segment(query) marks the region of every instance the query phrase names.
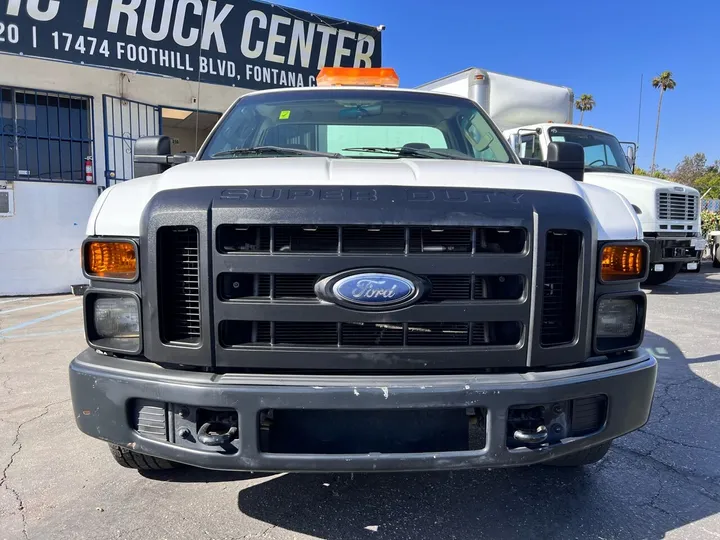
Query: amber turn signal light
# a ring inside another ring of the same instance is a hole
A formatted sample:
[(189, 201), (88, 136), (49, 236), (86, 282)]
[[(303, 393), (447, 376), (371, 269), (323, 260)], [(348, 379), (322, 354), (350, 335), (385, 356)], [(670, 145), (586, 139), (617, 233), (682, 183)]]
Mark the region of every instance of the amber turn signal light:
[(137, 278), (137, 257), (135, 244), (127, 241), (90, 241), (85, 244), (84, 255), (84, 271), (90, 277), (96, 277), (108, 279), (131, 280)]
[(640, 279), (645, 275), (647, 255), (647, 251), (645, 247), (641, 245), (620, 245), (614, 244), (603, 247), (601, 257), (601, 272), (600, 277), (603, 282), (611, 282), (615, 281)]
[(391, 68), (354, 68), (332, 67), (325, 67), (320, 72), (316, 80), (318, 86), (364, 86), (399, 87), (399, 78), (395, 70)]

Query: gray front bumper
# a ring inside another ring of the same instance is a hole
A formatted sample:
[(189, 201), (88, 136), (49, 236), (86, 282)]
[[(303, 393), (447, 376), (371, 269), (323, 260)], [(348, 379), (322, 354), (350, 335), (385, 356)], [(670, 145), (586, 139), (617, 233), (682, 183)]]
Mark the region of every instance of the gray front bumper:
[[(275, 471), (404, 471), (518, 466), (541, 462), (586, 448), (623, 435), (644, 425), (649, 416), (657, 372), (657, 361), (647, 353), (630, 353), (621, 361), (594, 367), (522, 374), (472, 375), (386, 376), (221, 375), (165, 369), (151, 363), (117, 359), (98, 354), (88, 349), (73, 360), (69, 368), (73, 406), (78, 427), (88, 435), (150, 455), (208, 469)], [(458, 408), (483, 408), (487, 410), (487, 435), (485, 448), (477, 451), (436, 453), (315, 455), (261, 453), (258, 448), (258, 415), (264, 409), (369, 409)], [(133, 429), (129, 419), (129, 403), (135, 399), (146, 399), (193, 406), (237, 409), (240, 424), (238, 452), (231, 455), (185, 448), (173, 443), (149, 439)], [(599, 394), (607, 395), (609, 406), (606, 423), (601, 431), (588, 436), (566, 440), (550, 447), (538, 449), (508, 449), (506, 442), (507, 410), (512, 406), (574, 399)]]

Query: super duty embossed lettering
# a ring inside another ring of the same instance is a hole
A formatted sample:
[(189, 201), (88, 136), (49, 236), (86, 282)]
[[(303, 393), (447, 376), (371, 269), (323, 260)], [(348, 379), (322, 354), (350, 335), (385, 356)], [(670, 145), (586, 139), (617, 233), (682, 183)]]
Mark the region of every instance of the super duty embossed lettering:
[(220, 199), (248, 201), (286, 200), (295, 201), (309, 200), (330, 201), (367, 201), (371, 202), (379, 200), (377, 190), (370, 188), (330, 188), (326, 189), (310, 188), (237, 188), (222, 191)]
[(409, 189), (407, 192), (407, 200), (411, 202), (431, 202), (435, 201), (455, 203), (472, 202), (482, 203), (507, 202), (518, 204), (523, 195), (521, 192), (499, 191), (486, 191), (444, 190), (416, 189)]
[[(399, 198), (393, 190), (378, 190), (371, 188), (284, 188), (263, 187), (261, 188), (238, 188), (223, 190), (220, 197), (225, 200), (256, 201), (282, 200), (295, 201), (311, 200), (336, 202), (340, 201), (353, 202), (374, 202), (382, 199), (393, 202)], [(524, 195), (523, 192), (450, 189), (446, 190), (428, 189), (406, 189), (405, 194), (406, 200), (410, 202), (475, 203), (503, 203), (518, 204)]]

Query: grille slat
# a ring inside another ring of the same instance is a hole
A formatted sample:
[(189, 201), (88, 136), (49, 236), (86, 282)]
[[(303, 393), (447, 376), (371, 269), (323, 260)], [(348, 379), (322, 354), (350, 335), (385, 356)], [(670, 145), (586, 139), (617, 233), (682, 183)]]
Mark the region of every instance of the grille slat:
[(402, 346), (404, 338), (403, 324), (363, 324), (365, 323), (349, 324), (341, 324), (341, 344), (349, 346)]
[(546, 237), (546, 246), (542, 306), (542, 323), (540, 341), (542, 345), (547, 347), (560, 345), (572, 342), (576, 334), (577, 286), (580, 251), (580, 234), (576, 231), (549, 231)]
[(459, 227), (435, 228), (429, 227), (369, 226), (260, 226), (220, 225), (216, 234), (217, 248), (220, 253), (330, 253), (403, 255), (407, 253), (414, 254), (503, 254), (520, 253), (526, 248), (527, 230), (518, 227), (504, 228), (483, 227), (479, 228)]
[(326, 345), (337, 345), (338, 341), (337, 328), (337, 323), (291, 322), (275, 322), (273, 340), (275, 345), (317, 345), (321, 346)]
[(470, 334), (469, 323), (431, 323), (423, 324), (409, 323), (407, 326), (407, 342), (408, 346), (465, 346), (469, 345), (469, 338)]
[(431, 286), (431, 292), (427, 299), (433, 301), (458, 300), (471, 300), (471, 288), (472, 276), (437, 275), (435, 276), (428, 276)]
[(248, 321), (223, 321), (220, 326), (221, 342), (224, 347), (254, 346), (303, 347), (311, 346), (326, 347), (395, 348), (408, 347), (412, 348), (510, 346), (521, 342), (523, 325), (518, 322), (489, 322), (455, 323), (430, 322), (426, 323), (323, 323), (303, 321), (252, 322)]
[(159, 286), (161, 302), (160, 307), (160, 320), (161, 340), (166, 343), (199, 343), (201, 332), (199, 254), (199, 233), (195, 227), (161, 227), (158, 232), (158, 240), (160, 253)]
[(676, 193), (662, 192), (657, 192), (657, 199), (658, 219), (663, 220), (696, 221), (699, 204), (698, 197), (693, 195)]
[(343, 227), (342, 232), (342, 251), (345, 253), (366, 253), (401, 254), (405, 252), (406, 241), (404, 227)]
[(302, 274), (294, 275), (276, 274), (274, 280), (274, 289), (273, 294), (274, 298), (315, 298), (315, 285), (320, 278), (320, 276), (312, 274)]
[[(304, 299), (316, 300), (315, 285), (323, 276), (318, 274), (221, 274), (219, 281), (219, 297), (224, 300), (263, 300)], [(515, 300), (521, 297), (524, 287), (522, 277), (517, 275), (501, 276), (479, 276), (450, 274), (448, 275), (431, 275), (425, 277), (430, 286), (430, 293), (420, 303), (428, 302), (500, 300)]]
[(420, 228), (411, 228), (410, 233), (410, 244), (409, 249), (410, 253), (471, 253), (473, 246), (473, 230), (470, 228), (454, 228), (442, 229)]
[(339, 231), (337, 227), (320, 227), (276, 226), (274, 229), (274, 252), (301, 252), (305, 253), (318, 252), (334, 252), (338, 250), (339, 238)]

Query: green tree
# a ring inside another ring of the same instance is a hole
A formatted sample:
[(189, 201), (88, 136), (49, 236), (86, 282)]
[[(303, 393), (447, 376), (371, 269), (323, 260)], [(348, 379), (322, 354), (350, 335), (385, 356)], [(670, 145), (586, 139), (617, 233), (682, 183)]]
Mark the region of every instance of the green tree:
[(676, 82), (672, 77), (672, 72), (668, 71), (664, 71), (657, 77), (653, 78), (652, 83), (653, 88), (660, 90), (660, 95), (656, 125), (656, 129), (653, 153), (651, 168), (651, 173), (655, 171), (656, 163), (656, 154), (659, 130), (660, 118), (662, 104), (664, 93), (668, 90), (673, 90), (676, 86)]
[(693, 187), (699, 191), (701, 196), (705, 195), (706, 199), (720, 199), (720, 173), (711, 171), (708, 171), (706, 174), (695, 180)]
[(672, 179), (676, 182), (686, 185), (691, 186), (701, 177), (705, 175), (709, 170), (707, 163), (707, 159), (704, 153), (697, 153), (692, 156), (685, 156), (681, 162), (676, 167), (672, 174)]
[(580, 125), (582, 125), (583, 121), (584, 113), (591, 111), (595, 107), (596, 103), (592, 95), (588, 94), (582, 94), (579, 99), (575, 101), (575, 108), (581, 112)]
[(633, 174), (641, 176), (647, 176), (667, 180), (671, 180), (670, 176), (671, 174), (669, 170), (665, 169), (657, 170), (651, 173), (648, 171), (637, 166)]

